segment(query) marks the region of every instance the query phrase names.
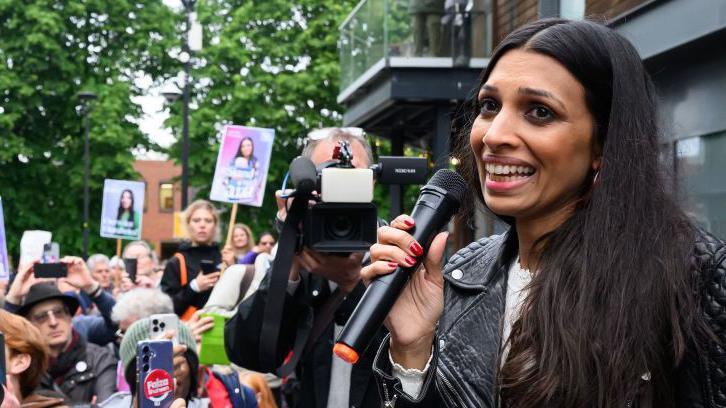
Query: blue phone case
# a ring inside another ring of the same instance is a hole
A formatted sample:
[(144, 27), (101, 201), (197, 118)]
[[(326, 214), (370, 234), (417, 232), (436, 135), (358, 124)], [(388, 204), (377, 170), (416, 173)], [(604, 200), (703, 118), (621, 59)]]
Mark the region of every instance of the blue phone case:
[(173, 354), (173, 344), (171, 340), (145, 340), (137, 343), (137, 384), (138, 408), (168, 408), (174, 400)]

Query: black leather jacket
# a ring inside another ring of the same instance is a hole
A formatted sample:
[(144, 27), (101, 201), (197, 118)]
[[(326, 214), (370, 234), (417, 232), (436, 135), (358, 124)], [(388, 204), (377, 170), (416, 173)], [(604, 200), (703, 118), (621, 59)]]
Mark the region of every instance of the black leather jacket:
[[(426, 374), (419, 398), (413, 400), (402, 391), (400, 381), (392, 377), (388, 351), (389, 342), (387, 337), (382, 343), (375, 360), (374, 369), (379, 385), (379, 393), (385, 407), (468, 407), (477, 408), (498, 406), (495, 369), (499, 360), (501, 332), (500, 322), (504, 312), (508, 268), (516, 255), (517, 248), (516, 237), (505, 234), (479, 240), (458, 251), (444, 267), (444, 312), (438, 325), (430, 368)], [(701, 233), (696, 241), (694, 259), (702, 280), (702, 305), (708, 323), (723, 345), (710, 344), (707, 355), (691, 354), (679, 369), (676, 380), (677, 407), (726, 407), (726, 243), (706, 233)], [(629, 407), (651, 407), (646, 391), (643, 397)]]

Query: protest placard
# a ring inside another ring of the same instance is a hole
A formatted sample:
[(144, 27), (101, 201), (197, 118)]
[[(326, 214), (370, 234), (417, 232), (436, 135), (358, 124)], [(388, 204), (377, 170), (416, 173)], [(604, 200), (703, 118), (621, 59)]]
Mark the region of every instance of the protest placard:
[(210, 196), (211, 200), (259, 207), (262, 205), (274, 136), (274, 129), (255, 128), (232, 125), (227, 125), (223, 131), (223, 136), (218, 155)]
[(102, 212), (100, 233), (101, 237), (133, 240), (137, 240), (141, 239), (143, 209), (144, 204), (145, 184), (142, 182), (121, 180), (105, 179), (104, 186)]

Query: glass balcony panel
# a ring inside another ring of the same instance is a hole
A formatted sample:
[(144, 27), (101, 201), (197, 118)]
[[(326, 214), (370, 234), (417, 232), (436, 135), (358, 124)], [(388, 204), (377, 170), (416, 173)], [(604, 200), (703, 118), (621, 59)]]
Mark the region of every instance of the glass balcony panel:
[(390, 57), (419, 58), (422, 67), (428, 65), (424, 59), (437, 58), (451, 58), (454, 66), (468, 66), (471, 58), (483, 58), (490, 55), (492, 47), (492, 0), (363, 0), (356, 7), (340, 27), (339, 53), (341, 68), (341, 90), (345, 89), (379, 61)]

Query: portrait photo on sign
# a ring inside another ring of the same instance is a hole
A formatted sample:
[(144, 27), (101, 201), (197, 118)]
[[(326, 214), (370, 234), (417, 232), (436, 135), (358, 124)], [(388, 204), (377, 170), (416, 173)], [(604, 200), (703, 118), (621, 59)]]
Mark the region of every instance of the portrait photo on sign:
[(260, 207), (262, 205), (274, 136), (274, 129), (253, 128), (233, 125), (228, 125), (223, 130), (210, 196), (212, 200)]
[(101, 225), (101, 237), (134, 240), (141, 239), (142, 221), (144, 202), (145, 184), (141, 182), (120, 180), (106, 179), (104, 183), (103, 203)]

